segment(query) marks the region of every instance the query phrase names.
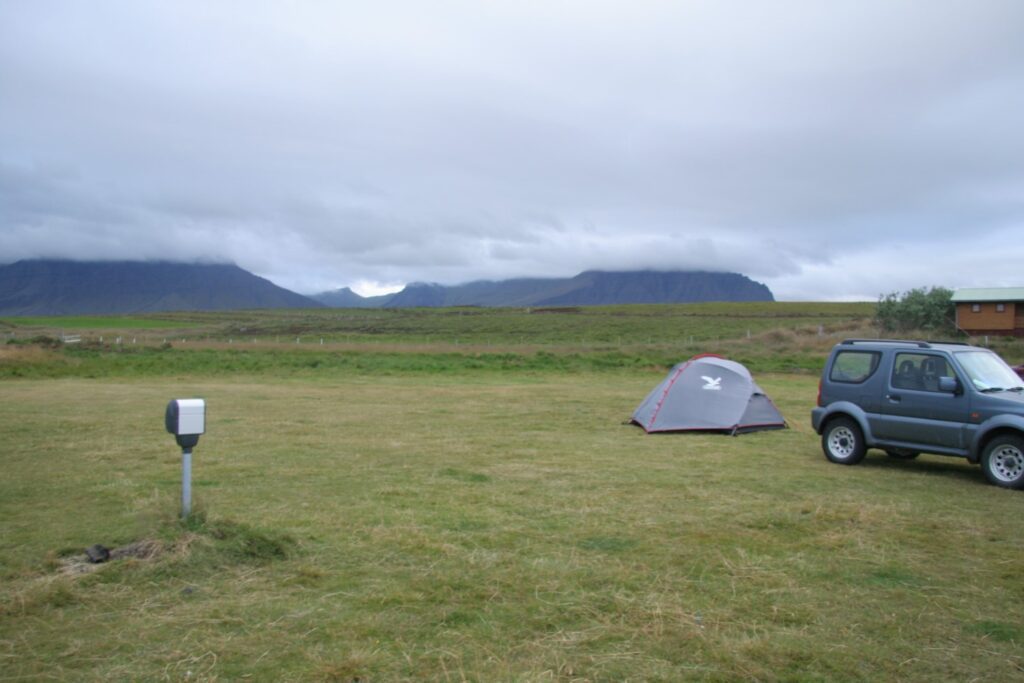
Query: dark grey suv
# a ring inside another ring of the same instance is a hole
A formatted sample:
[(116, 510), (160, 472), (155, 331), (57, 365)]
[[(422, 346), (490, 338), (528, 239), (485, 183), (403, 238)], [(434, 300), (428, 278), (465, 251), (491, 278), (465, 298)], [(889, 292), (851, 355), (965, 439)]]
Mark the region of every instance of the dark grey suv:
[(824, 453), (831, 462), (850, 465), (861, 462), (868, 448), (878, 448), (897, 458), (913, 458), (922, 452), (963, 457), (980, 464), (988, 480), (999, 487), (1024, 489), (1024, 383), (998, 355), (984, 348), (964, 344), (915, 341), (849, 339), (834, 346), (821, 377), (817, 407), (812, 410), (812, 426), (821, 436)]

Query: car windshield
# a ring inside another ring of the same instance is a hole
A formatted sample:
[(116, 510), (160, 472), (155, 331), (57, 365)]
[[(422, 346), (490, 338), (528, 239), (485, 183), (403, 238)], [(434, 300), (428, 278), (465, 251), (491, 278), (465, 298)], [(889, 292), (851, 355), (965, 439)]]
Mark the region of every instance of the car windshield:
[(986, 351), (965, 351), (956, 353), (956, 357), (969, 379), (978, 390), (987, 391), (1019, 389), (1024, 388), (1024, 383), (1010, 367), (996, 354)]

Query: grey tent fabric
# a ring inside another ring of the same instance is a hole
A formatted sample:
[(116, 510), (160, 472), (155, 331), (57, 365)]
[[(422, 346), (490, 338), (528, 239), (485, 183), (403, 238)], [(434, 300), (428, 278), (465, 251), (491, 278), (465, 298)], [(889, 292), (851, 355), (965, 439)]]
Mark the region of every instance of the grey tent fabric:
[(632, 421), (648, 432), (699, 431), (719, 431), (733, 434), (758, 430), (786, 428), (786, 422), (772, 402), (757, 385), (746, 368), (741, 364), (715, 355), (708, 354), (697, 356), (675, 366), (665, 379), (647, 396), (633, 414)]

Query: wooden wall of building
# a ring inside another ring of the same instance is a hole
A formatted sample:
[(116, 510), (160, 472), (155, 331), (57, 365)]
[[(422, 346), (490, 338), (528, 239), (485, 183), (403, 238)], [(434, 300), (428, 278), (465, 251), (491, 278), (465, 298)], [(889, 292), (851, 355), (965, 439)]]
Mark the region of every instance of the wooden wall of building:
[[(997, 303), (989, 302), (973, 304), (960, 301), (957, 305), (957, 321), (960, 328), (967, 332), (1002, 333), (1012, 334), (1015, 329), (1024, 330), (1024, 303), (1003, 302), (1004, 311), (997, 311)], [(972, 310), (976, 305), (980, 309), (976, 312)]]

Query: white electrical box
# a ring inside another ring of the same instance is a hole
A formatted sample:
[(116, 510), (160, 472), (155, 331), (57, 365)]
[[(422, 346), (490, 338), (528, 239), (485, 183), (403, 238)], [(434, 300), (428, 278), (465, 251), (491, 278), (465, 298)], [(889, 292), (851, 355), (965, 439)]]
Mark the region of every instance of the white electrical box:
[(166, 420), (166, 426), (169, 433), (184, 436), (193, 435), (202, 435), (205, 431), (205, 399), (178, 399), (170, 402), (167, 409)]
[(184, 448), (193, 448), (197, 443), (199, 438), (205, 431), (205, 399), (178, 399), (170, 401), (167, 407), (165, 415), (165, 424), (167, 431), (175, 436), (177, 443)]

